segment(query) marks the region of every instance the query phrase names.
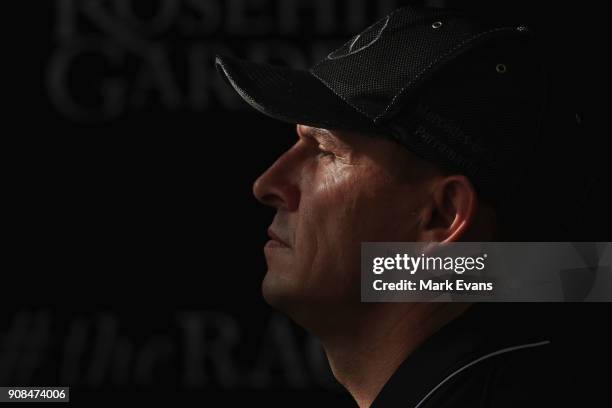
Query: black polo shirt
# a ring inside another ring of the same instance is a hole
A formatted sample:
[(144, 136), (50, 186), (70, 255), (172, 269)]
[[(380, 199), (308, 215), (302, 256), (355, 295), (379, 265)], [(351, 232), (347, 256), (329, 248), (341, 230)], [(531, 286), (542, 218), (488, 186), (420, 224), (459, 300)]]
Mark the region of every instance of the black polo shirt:
[(373, 403), (372, 408), (392, 407), (423, 408), (459, 407), (474, 408), (494, 407), (498, 408), (515, 407), (585, 407), (592, 406), (586, 395), (580, 393), (564, 359), (556, 347), (552, 332), (547, 325), (546, 316), (537, 312), (537, 306), (526, 304), (478, 304), (434, 334), (404, 361), (383, 388)]

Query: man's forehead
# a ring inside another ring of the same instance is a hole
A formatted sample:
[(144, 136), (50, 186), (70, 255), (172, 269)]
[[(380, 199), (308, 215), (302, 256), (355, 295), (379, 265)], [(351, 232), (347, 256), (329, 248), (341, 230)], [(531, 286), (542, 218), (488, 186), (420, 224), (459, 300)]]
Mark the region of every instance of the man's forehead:
[(305, 137), (314, 139), (318, 141), (333, 143), (337, 145), (343, 145), (347, 147), (354, 147), (363, 143), (363, 139), (369, 139), (365, 135), (354, 132), (344, 130), (320, 128), (297, 124), (297, 134), (299, 138)]
[(297, 133), (298, 137), (311, 137), (316, 139), (319, 138), (333, 138), (338, 135), (334, 135), (334, 132), (328, 129), (313, 127), (305, 125), (298, 124), (296, 128)]

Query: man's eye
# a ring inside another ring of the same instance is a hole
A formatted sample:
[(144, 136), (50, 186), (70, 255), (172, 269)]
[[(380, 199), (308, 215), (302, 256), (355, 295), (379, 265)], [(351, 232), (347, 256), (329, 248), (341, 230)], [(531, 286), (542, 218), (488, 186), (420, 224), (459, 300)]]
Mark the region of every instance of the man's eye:
[(319, 150), (318, 157), (335, 157), (335, 155), (334, 153), (324, 149), (322, 145), (319, 145), (318, 148)]

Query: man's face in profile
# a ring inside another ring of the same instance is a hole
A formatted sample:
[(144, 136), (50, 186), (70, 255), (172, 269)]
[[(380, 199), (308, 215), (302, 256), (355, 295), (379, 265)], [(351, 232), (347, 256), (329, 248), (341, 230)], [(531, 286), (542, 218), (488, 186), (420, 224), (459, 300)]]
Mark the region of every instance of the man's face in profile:
[(341, 305), (359, 301), (360, 275), (360, 245), (366, 241), (418, 241), (419, 204), (426, 195), (427, 181), (436, 175), (437, 169), (417, 158), (391, 140), (349, 132), (340, 132), (297, 125), (298, 141), (255, 182), (254, 194), (262, 203), (275, 207), (277, 211), (269, 230), (271, 241), (264, 247), (268, 270), (263, 283), (263, 294), (268, 303), (287, 312), (299, 313), (318, 306)]

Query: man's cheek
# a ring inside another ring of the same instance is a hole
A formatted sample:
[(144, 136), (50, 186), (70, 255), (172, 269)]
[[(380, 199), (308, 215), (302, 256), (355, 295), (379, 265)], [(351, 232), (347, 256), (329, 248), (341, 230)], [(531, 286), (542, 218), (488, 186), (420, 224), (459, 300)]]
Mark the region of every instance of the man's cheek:
[(313, 187), (313, 195), (327, 195), (336, 196), (358, 181), (356, 172), (354, 167), (343, 164), (337, 161), (334, 161), (320, 166), (317, 172), (308, 183), (307, 181), (308, 186)]

